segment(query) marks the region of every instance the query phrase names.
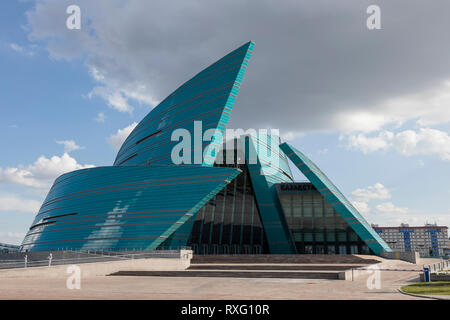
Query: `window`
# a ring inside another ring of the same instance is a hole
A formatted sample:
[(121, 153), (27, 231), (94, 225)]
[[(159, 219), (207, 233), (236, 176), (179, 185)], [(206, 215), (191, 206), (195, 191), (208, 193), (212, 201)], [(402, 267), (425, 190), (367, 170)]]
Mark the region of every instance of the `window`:
[(324, 240), (324, 234), (321, 232), (317, 232), (315, 235), (315, 241), (318, 242), (323, 242)]
[(333, 232), (327, 232), (326, 234), (326, 238), (328, 242), (335, 242), (336, 240), (336, 234)]
[(44, 222), (36, 224), (33, 226), (31, 226), (29, 230), (32, 230), (40, 226), (48, 225), (53, 224), (57, 221), (46, 221), (48, 222)]
[(312, 242), (313, 240), (313, 234), (311, 233), (304, 233), (304, 241), (307, 242)]
[(352, 231), (353, 232), (350, 232), (349, 236), (349, 240), (352, 241), (358, 241), (358, 237), (356, 233)]
[(301, 198), (294, 196), (293, 198), (292, 205), (293, 205), (292, 209), (292, 213), (294, 217), (300, 217), (301, 215), (301, 202), (300, 204)]
[(338, 235), (338, 241), (347, 241), (347, 234), (344, 232), (339, 232)]
[(117, 165), (119, 166), (135, 157), (139, 154), (136, 153), (130, 156), (124, 160), (118, 163)]
[(69, 216), (77, 215), (79, 213), (71, 213), (67, 214), (57, 215), (54, 216), (43, 218), (44, 221), (48, 220), (53, 219)]
[(155, 132), (137, 141), (136, 144), (137, 145), (146, 140), (156, 135), (162, 131), (163, 130), (159, 130)]

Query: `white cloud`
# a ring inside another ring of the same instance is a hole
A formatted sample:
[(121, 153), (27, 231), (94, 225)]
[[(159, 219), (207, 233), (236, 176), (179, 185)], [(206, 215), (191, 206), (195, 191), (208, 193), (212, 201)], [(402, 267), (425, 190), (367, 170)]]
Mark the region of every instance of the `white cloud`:
[(378, 136), (372, 137), (367, 137), (365, 134), (351, 135), (348, 138), (348, 148), (361, 150), (365, 154), (376, 151), (380, 150), (384, 150), (388, 148), (393, 137), (393, 133), (388, 131), (382, 131)]
[(90, 72), (93, 78), (97, 81), (101, 81), (105, 80), (105, 77), (101, 73), (95, 66), (91, 66), (89, 69)]
[(56, 141), (57, 144), (61, 144), (64, 145), (64, 151), (65, 153), (69, 153), (72, 151), (83, 149), (85, 148), (83, 147), (81, 147), (74, 142), (73, 140), (65, 140), (63, 141)]
[(367, 137), (365, 134), (351, 135), (347, 137), (348, 141), (347, 146), (350, 149), (360, 150), (365, 154), (377, 151), (393, 149), (397, 151), (400, 154), (408, 157), (415, 155), (431, 155), (435, 154), (445, 161), (450, 161), (450, 135), (446, 132), (429, 128), (421, 128), (416, 131), (412, 130), (405, 130), (395, 134), (389, 131), (384, 131), (373, 137)]
[(9, 167), (4, 169), (0, 168), (0, 183), (9, 183), (26, 186), (28, 187), (39, 188), (45, 187), (45, 184), (41, 183), (38, 179), (35, 179), (32, 173), (28, 170), (15, 167)]
[(106, 118), (105, 114), (101, 112), (102, 113), (98, 113), (97, 118), (96, 116), (95, 121), (100, 123), (104, 123)]
[[(103, 86), (95, 86), (88, 95), (90, 99), (95, 96), (97, 96), (105, 100), (110, 107), (120, 112), (125, 112), (132, 113), (134, 109), (130, 104), (129, 99), (134, 100), (141, 104), (152, 106), (156, 106), (159, 102), (149, 95), (145, 85), (124, 86), (120, 87), (114, 84), (111, 84)], [(103, 81), (104, 78), (95, 67), (91, 73), (96, 80)]]
[(385, 202), (378, 204), (375, 208), (377, 213), (384, 214), (404, 214), (408, 212), (408, 208), (404, 208), (395, 206), (393, 203), (389, 202)]
[(323, 155), (324, 155), (328, 154), (328, 150), (329, 152), (328, 148), (324, 148), (319, 150), (318, 149), (317, 153)]
[(138, 124), (135, 122), (122, 129), (118, 129), (118, 130), (115, 134), (111, 135), (108, 139), (108, 141), (113, 148), (118, 151), (126, 139), (136, 126)]
[(364, 215), (370, 213), (370, 209), (368, 203), (363, 201), (359, 201), (353, 200), (355, 201), (351, 201), (352, 204), (358, 211), (359, 212)]
[(41, 202), (34, 200), (21, 198), (19, 195), (13, 194), (0, 194), (0, 212), (12, 213), (13, 212), (33, 213), (37, 213), (40, 207)]
[[(285, 131), (321, 131), (362, 132), (377, 131), (389, 124), (401, 124), (409, 120), (416, 120), (422, 127), (450, 121), (450, 85), (449, 62), (445, 55), (450, 44), (442, 41), (450, 23), (444, 14), (449, 10), (436, 10), (436, 6), (426, 6), (406, 0), (401, 2), (408, 6), (408, 12), (402, 11), (403, 5), (386, 5), (393, 16), (401, 16), (400, 25), (414, 24), (420, 32), (412, 33), (406, 28), (395, 28), (374, 38), (348, 22), (360, 18), (360, 12), (351, 3), (306, 4), (289, 1), (279, 3), (264, 1), (256, 7), (249, 1), (232, 0), (220, 2), (202, 1), (176, 1), (169, 4), (164, 0), (138, 1), (78, 0), (83, 9), (81, 30), (75, 32), (59, 27), (65, 24), (65, 10), (70, 0), (41, 0), (26, 14), (30, 40), (45, 44), (52, 57), (63, 59), (84, 58), (91, 76), (99, 84), (91, 93), (106, 100), (111, 107), (123, 112), (132, 112), (131, 100), (151, 106), (204, 67), (233, 48), (251, 39), (256, 42), (255, 55), (245, 81), (246, 89), (239, 94), (241, 108), (233, 110), (233, 127), (263, 127), (269, 120), (272, 125)], [(435, 28), (429, 16), (444, 23), (441, 28)], [(276, 76), (277, 82), (266, 82), (268, 76)], [(260, 95), (273, 89), (278, 95)], [(289, 47), (279, 60), (281, 47)], [(301, 42), (291, 42), (291, 38), (302, 38)], [(148, 12), (158, 12), (149, 19)], [(416, 19), (419, 12), (424, 19)], [(333, 31), (325, 26), (334, 25)], [(449, 5), (442, 0), (439, 5)], [(213, 24), (215, 28), (204, 28)], [(404, 40), (400, 45), (398, 39)]]
[(391, 96), (372, 105), (367, 105), (346, 110), (339, 111), (333, 115), (333, 122), (338, 129), (344, 132), (352, 132), (359, 131), (366, 132), (380, 131), (385, 125), (395, 125), (399, 127), (405, 122), (412, 119), (416, 119), (417, 124), (421, 126), (429, 126), (450, 122), (450, 116), (450, 81), (446, 80), (436, 87), (431, 89), (426, 89), (418, 93), (396, 96)]
[(408, 130), (398, 133), (393, 143), (397, 151), (406, 156), (421, 155), (438, 154), (442, 160), (450, 161), (450, 137), (448, 133), (434, 129), (426, 128), (422, 128), (417, 132)]
[(25, 49), (21, 46), (17, 44), (13, 43), (11, 43), (10, 46), (10, 48), (17, 52), (18, 52), (22, 53), (24, 50)]
[(7, 237), (14, 239), (22, 240), (25, 237), (25, 233), (19, 232), (9, 232), (5, 235), (7, 235)]
[(375, 183), (374, 185), (366, 188), (361, 188), (357, 189), (352, 192), (352, 198), (351, 202), (356, 209), (362, 214), (368, 214), (370, 213), (372, 217), (378, 217), (383, 216), (388, 217), (393, 219), (399, 215), (408, 213), (408, 208), (404, 208), (395, 206), (392, 202), (382, 202), (378, 204), (373, 208), (370, 204), (374, 201), (377, 201), (391, 199), (391, 195), (389, 190), (381, 183)]
[(24, 54), (31, 57), (32, 56), (35, 54), (35, 50), (36, 46), (34, 45), (32, 45), (27, 48), (26, 48), (15, 43), (11, 43), (9, 47), (13, 50), (19, 53)]
[(377, 183), (372, 186), (370, 186), (364, 189), (359, 188), (355, 190), (351, 193), (354, 198), (361, 202), (367, 202), (374, 199), (379, 200), (381, 200), (390, 199), (391, 197), (389, 190), (383, 185), (381, 183)]
[(48, 188), (51, 182), (61, 174), (75, 170), (93, 167), (93, 165), (82, 165), (77, 162), (75, 158), (71, 157), (68, 153), (65, 153), (61, 156), (54, 156), (50, 158), (43, 156), (39, 157), (33, 164), (26, 166), (0, 168), (0, 183), (10, 183), (35, 188)]
[(91, 98), (94, 96), (98, 96), (102, 98), (107, 101), (108, 105), (112, 108), (120, 112), (126, 112), (130, 113), (133, 111), (133, 107), (129, 105), (127, 98), (123, 95), (122, 91), (118, 90), (112, 90), (106, 87), (102, 86), (97, 86), (89, 93), (88, 97)]
[(21, 241), (24, 239), (25, 235), (25, 233), (23, 232), (0, 232), (0, 242), (4, 243), (20, 245)]
[(288, 131), (281, 134), (281, 136), (282, 140), (287, 141), (293, 141), (295, 138), (299, 138), (303, 136), (304, 134), (299, 132), (293, 131)]
[(127, 88), (124, 88), (120, 91), (128, 98), (133, 99), (137, 101), (137, 102), (141, 104), (145, 104), (151, 106), (155, 106), (161, 102), (157, 100), (152, 97), (152, 96), (148, 94), (148, 90), (146, 86), (144, 85), (137, 85), (139, 86), (135, 86)]

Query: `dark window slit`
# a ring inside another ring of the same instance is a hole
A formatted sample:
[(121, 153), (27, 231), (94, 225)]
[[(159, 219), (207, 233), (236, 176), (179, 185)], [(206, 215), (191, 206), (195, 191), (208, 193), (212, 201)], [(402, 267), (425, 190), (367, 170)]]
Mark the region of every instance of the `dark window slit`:
[(57, 221), (46, 221), (48, 222), (39, 223), (29, 228), (31, 229), (28, 230), (32, 230), (40, 226), (52, 224), (56, 222)]
[(155, 132), (137, 141), (136, 144), (137, 145), (146, 140), (160, 133), (163, 130), (159, 130)]
[(79, 213), (71, 213), (67, 214), (57, 215), (55, 216), (47, 217), (43, 219), (45, 221), (46, 220), (58, 218), (62, 217), (69, 216), (77, 215)]
[(119, 164), (119, 166), (135, 157), (139, 154), (136, 153), (134, 154), (133, 155), (129, 157), (117, 164), (118, 166)]

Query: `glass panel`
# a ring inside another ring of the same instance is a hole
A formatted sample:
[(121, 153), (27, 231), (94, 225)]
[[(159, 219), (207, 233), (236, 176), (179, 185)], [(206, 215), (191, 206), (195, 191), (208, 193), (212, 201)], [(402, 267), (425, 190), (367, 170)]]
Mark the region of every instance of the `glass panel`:
[(290, 218), (292, 216), (291, 195), (287, 194), (282, 194), (280, 198), (281, 198), (281, 202), (286, 218)]
[(324, 240), (324, 234), (321, 232), (319, 232), (315, 234), (315, 241), (318, 242), (323, 242)]
[(324, 219), (325, 228), (331, 230), (333, 230), (335, 227), (335, 221), (334, 216), (328, 217), (330, 216), (326, 216)]
[(353, 231), (351, 231), (349, 235), (349, 240), (352, 241), (356, 241), (354, 242), (358, 241), (358, 237), (356, 233)]
[(314, 217), (315, 219), (314, 224), (314, 228), (318, 229), (322, 229), (324, 228), (323, 215), (324, 215), (323, 208), (323, 199), (321, 194), (317, 193), (315, 193), (312, 198)]
[(336, 234), (333, 232), (327, 232), (326, 235), (327, 241), (330, 242), (335, 242), (336, 240)]
[(334, 216), (334, 208), (327, 202), (329, 201), (324, 200), (324, 208), (325, 216)]
[(292, 206), (293, 204), (292, 211), (294, 217), (300, 217), (301, 215), (301, 197), (299, 197), (296, 195), (294, 195), (292, 204)]
[(338, 241), (344, 242), (342, 241), (347, 241), (347, 234), (344, 232), (339, 232), (338, 235)]
[(234, 181), (229, 184), (203, 207), (198, 213), (195, 220), (190, 238), (187, 245), (192, 246), (197, 248), (197, 252), (214, 253), (243, 253), (254, 250), (262, 253), (264, 235), (260, 218), (255, 201), (253, 192), (246, 167), (242, 167), (243, 171)]
[[(287, 219), (288, 224), (298, 248), (299, 252), (310, 252), (311, 246), (314, 252), (325, 252), (331, 254), (335, 254), (339, 253), (344, 254), (357, 251), (362, 252), (362, 241), (330, 204), (312, 185), (306, 186), (296, 189), (286, 189), (285, 195), (281, 190), (280, 199), (283, 199), (287, 193), (291, 200), (292, 208), (292, 218)], [(347, 247), (348, 242), (352, 242), (353, 248)], [(283, 206), (286, 206), (287, 200), (282, 200)], [(308, 246), (304, 245), (308, 242)]]
[(307, 242), (312, 242), (313, 240), (313, 234), (311, 233), (304, 233), (304, 241)]

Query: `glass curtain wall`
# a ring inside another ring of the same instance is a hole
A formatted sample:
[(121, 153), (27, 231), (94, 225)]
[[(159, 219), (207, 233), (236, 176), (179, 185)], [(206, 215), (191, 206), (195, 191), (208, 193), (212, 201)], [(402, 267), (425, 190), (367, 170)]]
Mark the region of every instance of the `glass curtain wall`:
[(286, 184), (278, 184), (277, 189), (285, 216), (290, 230), (295, 242), (298, 252), (302, 254), (370, 254), (370, 250), (339, 214), (334, 209), (315, 188), (311, 183), (290, 183)]
[(191, 247), (195, 254), (247, 254), (268, 253), (268, 248), (263, 228), (255, 200), (247, 167), (244, 164), (239, 166), (243, 172), (205, 205), (198, 213), (194, 222), (190, 238), (187, 245)]

